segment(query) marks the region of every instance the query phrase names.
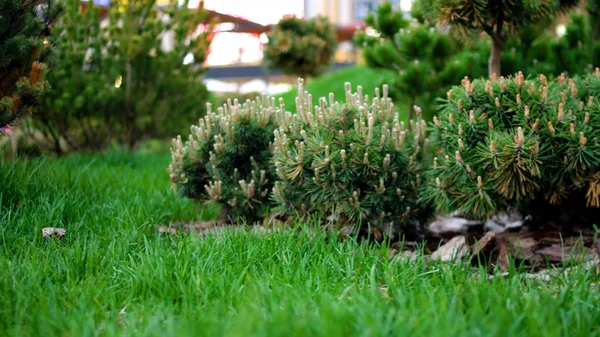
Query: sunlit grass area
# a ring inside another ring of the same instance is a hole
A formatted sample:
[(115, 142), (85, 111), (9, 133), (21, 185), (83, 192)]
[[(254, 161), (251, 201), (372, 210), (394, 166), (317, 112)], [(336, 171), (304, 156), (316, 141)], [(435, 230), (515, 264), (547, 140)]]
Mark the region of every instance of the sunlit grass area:
[[(441, 264), (388, 258), (388, 245), (367, 244), (320, 233), (285, 231), (267, 234), (254, 231), (226, 231), (223, 235), (203, 237), (196, 235), (175, 236), (157, 232), (156, 224), (179, 220), (192, 220), (218, 216), (216, 211), (173, 196), (165, 169), (169, 162), (167, 151), (146, 151), (130, 154), (117, 151), (102, 155), (76, 155), (61, 159), (39, 159), (0, 164), (0, 181), (3, 185), (0, 203), (0, 328), (3, 336), (565, 336), (598, 336), (600, 316), (597, 306), (600, 296), (594, 285), (596, 276), (578, 270), (548, 281), (528, 279), (518, 275), (489, 279), (486, 271), (464, 265)], [(63, 238), (42, 238), (42, 227), (60, 227), (68, 230)]]

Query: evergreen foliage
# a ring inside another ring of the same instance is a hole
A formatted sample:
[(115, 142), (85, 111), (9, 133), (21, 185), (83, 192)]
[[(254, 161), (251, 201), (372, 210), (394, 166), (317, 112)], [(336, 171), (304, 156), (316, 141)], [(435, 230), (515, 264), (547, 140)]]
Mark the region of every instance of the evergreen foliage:
[(490, 76), (494, 74), (501, 75), (501, 60), (503, 51), (508, 39), (523, 27), (545, 21), (559, 13), (564, 13), (580, 4), (578, 0), (528, 0), (506, 1), (469, 0), (421, 0), (421, 5), (430, 21), (444, 25), (448, 25), (464, 35), (486, 33), (492, 40), (492, 46), (488, 66), (488, 72)]
[(305, 19), (293, 17), (284, 17), (274, 26), (268, 34), (268, 41), (264, 50), (264, 61), (267, 67), (278, 70), (287, 75), (295, 75), (303, 78), (316, 77), (328, 70), (332, 63), (337, 46), (337, 39), (335, 26), (329, 22), (328, 18), (323, 16), (310, 19)]
[[(408, 119), (412, 119), (414, 115), (413, 107), (417, 104), (423, 108), (427, 116), (433, 115), (435, 107), (427, 102), (432, 102), (437, 94), (443, 94), (440, 89), (450, 85), (460, 78), (452, 75), (458, 73), (463, 76), (465, 69), (461, 66), (459, 71), (454, 71), (458, 64), (450, 61), (459, 52), (461, 43), (450, 36), (424, 23), (420, 23), (405, 17), (401, 10), (394, 10), (391, 4), (386, 1), (381, 4), (374, 13), (369, 13), (365, 19), (368, 30), (359, 31), (355, 36), (355, 41), (362, 49), (365, 60), (369, 67), (392, 70), (396, 75), (393, 81), (389, 82), (392, 97), (397, 101), (406, 100), (409, 104)], [(466, 58), (459, 61), (468, 61)]]
[(458, 210), (475, 217), (484, 218), (497, 211), (515, 209), (526, 215), (532, 215), (537, 224), (548, 220), (563, 224), (592, 224), (600, 219), (600, 163), (598, 139), (600, 132), (600, 70), (596, 68), (595, 73), (569, 78), (564, 74), (551, 81), (541, 74), (539, 78), (525, 79), (522, 73), (508, 78), (478, 79), (472, 82), (466, 77), (461, 86), (452, 87), (441, 105), (439, 117), (435, 117), (430, 129), (433, 144), (439, 147), (422, 194), (423, 200), (435, 206), (438, 212), (443, 213)]
[(263, 96), (253, 101), (248, 100), (243, 104), (230, 100), (223, 107), (219, 107), (216, 113), (210, 111), (210, 103), (207, 115), (199, 121), (199, 125), (192, 126), (189, 140), (184, 144), (180, 136), (173, 140), (172, 155), (172, 162), (169, 169), (174, 190), (180, 195), (207, 203), (215, 203), (223, 206), (221, 221), (226, 221), (228, 216), (242, 216), (250, 225), (271, 206), (269, 197), (274, 179), (274, 175), (271, 165), (271, 145), (273, 140), (275, 99)]
[(582, 13), (572, 13), (569, 18), (569, 23), (566, 27), (566, 33), (560, 38), (550, 43), (550, 50), (541, 57), (547, 56), (547, 62), (554, 66), (555, 70), (568, 72), (574, 74), (588, 72), (593, 72), (593, 67), (600, 59), (600, 36), (594, 37), (594, 20), (600, 21), (600, 17)]
[[(595, 29), (599, 27), (600, 14), (597, 10), (596, 0), (588, 0), (582, 2), (580, 6), (571, 12), (567, 18), (565, 35), (558, 35), (556, 29), (562, 21), (556, 17), (550, 16), (528, 24), (520, 26), (518, 30), (508, 36), (504, 45), (500, 63), (503, 74), (514, 74), (520, 71), (530, 74), (557, 74), (564, 72), (571, 74), (580, 74), (593, 71), (593, 65), (600, 57), (600, 36), (595, 36)], [(456, 70), (452, 75), (461, 75), (476, 78), (488, 75), (488, 62), (487, 58), (493, 47), (493, 40), (485, 34), (472, 35), (470, 39), (462, 39), (461, 50), (448, 65)], [(422, 11), (422, 1), (416, 1), (412, 15), (425, 20)], [(457, 83), (460, 78), (456, 77), (452, 83)], [(415, 8), (419, 9), (421, 13), (415, 12)]]
[[(594, 37), (595, 18), (592, 12), (579, 11), (572, 12), (568, 17), (564, 35), (556, 36), (555, 31), (558, 22), (551, 20), (546, 20), (537, 24), (521, 27), (518, 33), (507, 40), (501, 62), (504, 73), (511, 74), (521, 71), (531, 74), (544, 74), (565, 72), (569, 74), (580, 74), (593, 71), (593, 65), (600, 57), (600, 40)], [(488, 43), (480, 52), (483, 52), (491, 47)]]
[[(559, 22), (549, 18), (538, 23), (520, 27), (518, 31), (507, 39), (501, 58), (501, 68), (503, 74), (513, 74), (519, 71), (529, 74), (554, 74), (564, 72), (571, 74), (582, 74), (588, 72), (593, 72), (593, 63), (600, 58), (600, 40), (594, 40), (594, 18), (591, 14), (580, 11), (575, 11), (569, 15), (565, 34), (561, 36), (554, 33)], [(463, 76), (468, 76), (472, 78), (487, 76), (487, 58), (493, 46), (493, 41), (488, 37), (465, 42), (461, 50), (448, 65), (453, 71), (446, 71), (446, 75), (452, 73), (455, 79), (454, 84)], [(459, 75), (462, 70), (462, 76), (458, 77), (454, 75)]]
[[(99, 7), (90, 2), (83, 12), (78, 1), (67, 1), (66, 13), (56, 26), (52, 37), (55, 49), (52, 65), (55, 70), (47, 79), (54, 89), (43, 97), (41, 113), (33, 120), (32, 130), (42, 133), (44, 141), (41, 145), (59, 153), (76, 150), (100, 150), (112, 143), (118, 143), (133, 148), (141, 141), (150, 138), (166, 138), (183, 131), (182, 125), (190, 125), (204, 114), (208, 91), (201, 81), (205, 70), (202, 66), (210, 40), (206, 32), (195, 33), (196, 28), (205, 22), (205, 12), (200, 9), (191, 9), (175, 0), (171, 0), (159, 8), (156, 0), (141, 0), (137, 1), (113, 0), (107, 9), (108, 13), (103, 18)], [(192, 55), (194, 60), (189, 64), (184, 64), (184, 59)]]
[(50, 32), (52, 25), (61, 12), (61, 8), (52, 0), (1, 0), (0, 5), (0, 132), (22, 116), (32, 113), (37, 105), (41, 93), (45, 92), (49, 87), (46, 78), (47, 66), (42, 63), (48, 54), (49, 49), (44, 39)]
[[(473, 79), (489, 74), (489, 56), (494, 46), (494, 40), (484, 32), (471, 31), (470, 34), (456, 34), (456, 29), (446, 33), (445, 26), (433, 27), (438, 22), (436, 17), (427, 12), (433, 5), (427, 0), (418, 0), (413, 5), (410, 19), (402, 12), (394, 9), (389, 2), (382, 3), (375, 12), (368, 15), (366, 21), (371, 32), (363, 31), (356, 33), (355, 40), (363, 49), (363, 54), (368, 66), (378, 69), (390, 69), (397, 75), (395, 81), (389, 81), (392, 95), (395, 99), (413, 102), (422, 107), (428, 119), (435, 113), (434, 97), (443, 97), (447, 87), (457, 82), (466, 75)], [(592, 65), (600, 56), (600, 41), (594, 39), (594, 30), (597, 25), (599, 14), (595, 10), (595, 0), (588, 0), (586, 4), (587, 11), (576, 11), (570, 15), (565, 35), (557, 37), (553, 31), (557, 22), (553, 16), (540, 17), (534, 21), (520, 24), (517, 29), (508, 30), (499, 62), (504, 73), (513, 74), (521, 70), (530, 74), (566, 72), (570, 74), (584, 73), (593, 70)], [(562, 9), (571, 8), (570, 4), (563, 4)]]
[(593, 28), (593, 37), (595, 41), (600, 41), (600, 0), (587, 0), (586, 5), (586, 9), (589, 16), (591, 24)]
[(387, 230), (414, 230), (428, 213), (419, 203), (420, 178), (423, 173), (423, 154), (428, 141), (425, 137), (426, 123), (422, 120), (412, 121), (407, 125), (401, 121), (392, 101), (388, 96), (388, 88), (384, 85), (382, 94), (377, 90), (372, 100), (362, 92), (360, 85), (356, 93), (352, 93), (350, 84), (346, 83), (345, 103), (334, 102), (333, 94), (329, 94), (329, 99), (321, 98), (318, 105), (313, 109), (311, 95), (304, 90), (303, 81), (299, 80), (295, 115), (279, 110), (277, 118), (279, 127), (275, 132), (274, 149), (274, 159), (278, 179), (273, 190), (273, 196), (287, 214), (332, 216), (337, 217), (341, 225), (350, 224)]

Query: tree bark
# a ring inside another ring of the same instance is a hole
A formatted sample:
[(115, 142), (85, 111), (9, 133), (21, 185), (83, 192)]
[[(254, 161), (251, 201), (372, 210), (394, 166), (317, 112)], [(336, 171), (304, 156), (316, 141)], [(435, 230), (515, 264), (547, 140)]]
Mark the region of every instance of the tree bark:
[(11, 139), (11, 143), (12, 153), (13, 158), (15, 158), (17, 157), (18, 147), (19, 136), (17, 132), (18, 129), (15, 128), (11, 130), (11, 136), (10, 134)]
[(126, 89), (125, 97), (126, 115), (127, 141), (130, 150), (134, 148), (135, 143), (134, 139), (135, 133), (135, 128), (136, 116), (134, 111), (133, 111), (131, 99), (132, 81), (132, 60), (128, 58), (126, 66), (126, 77), (125, 81)]
[(217, 222), (218, 227), (219, 226), (223, 226), (226, 225), (229, 221), (229, 212), (230, 208), (227, 204), (223, 204), (222, 207), (219, 218)]
[(489, 60), (488, 61), (488, 70), (489, 76), (493, 76), (494, 73), (498, 76), (501, 76), (501, 59), (504, 42), (499, 38), (493, 38), (493, 44)]
[[(415, 113), (414, 107), (416, 103), (416, 98), (414, 94), (411, 94), (409, 98), (409, 109), (408, 114), (409, 128), (410, 126), (410, 121), (413, 120)], [(415, 130), (411, 130), (409, 131), (413, 131)]]

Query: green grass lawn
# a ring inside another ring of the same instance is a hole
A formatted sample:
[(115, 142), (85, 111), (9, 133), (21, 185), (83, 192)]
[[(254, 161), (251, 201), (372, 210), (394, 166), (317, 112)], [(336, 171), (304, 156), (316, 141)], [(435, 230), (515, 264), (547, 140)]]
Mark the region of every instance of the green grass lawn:
[[(353, 92), (356, 92), (357, 85), (361, 85), (363, 89), (363, 93), (373, 97), (376, 88), (381, 88), (382, 84), (388, 82), (393, 78), (393, 74), (387, 70), (381, 70), (373, 69), (362, 65), (360, 66), (353, 66), (322, 75), (322, 76), (314, 79), (310, 79), (306, 84), (306, 89), (313, 95), (313, 102), (316, 106), (320, 97), (328, 97), (330, 91), (334, 93), (335, 100), (341, 102), (345, 102), (345, 82), (351, 82)], [(295, 111), (295, 98), (297, 94), (297, 85), (292, 90), (277, 96), (283, 98), (286, 104), (286, 108), (291, 111)], [(398, 110), (403, 112), (405, 107), (399, 104)]]
[[(191, 202), (174, 197), (170, 190), (166, 168), (171, 158), (164, 152), (113, 153), (105, 155), (77, 155), (62, 159), (40, 159), (0, 164), (0, 336), (512, 336), (600, 336), (599, 288), (591, 286), (598, 278), (580, 271), (545, 282), (516, 275), (488, 280), (486, 272), (461, 265), (426, 264), (420, 259), (414, 262), (387, 259), (387, 247), (369, 246), (348, 240), (342, 242), (319, 234), (313, 237), (285, 232), (270, 234), (233, 232), (220, 237), (174, 236), (157, 233), (155, 224), (182, 219), (216, 216), (214, 209), (204, 213)], [(68, 233), (61, 239), (44, 239), (40, 229), (44, 227), (64, 227)]]
[[(382, 89), (383, 83), (389, 83), (394, 76), (389, 70), (379, 69), (373, 69), (364, 65), (352, 66), (331, 72), (314, 79), (309, 79), (305, 86), (308, 91), (313, 95), (313, 104), (317, 105), (320, 97), (328, 97), (329, 93), (333, 92), (336, 101), (345, 102), (345, 82), (351, 82), (353, 92), (357, 92), (357, 86), (361, 85), (363, 89), (363, 93), (373, 98), (376, 88)], [(297, 95), (297, 84), (294, 88), (284, 93), (278, 95), (274, 95), (277, 99), (283, 98), (288, 111), (295, 112), (295, 99)], [(215, 107), (220, 106), (226, 102), (227, 98), (243, 100), (248, 97), (238, 94), (232, 94), (222, 93), (217, 95), (211, 95), (210, 101)], [(406, 118), (408, 110), (408, 105), (404, 102), (395, 101), (396, 109), (400, 114), (401, 117)], [(248, 95), (253, 98), (256, 93)]]

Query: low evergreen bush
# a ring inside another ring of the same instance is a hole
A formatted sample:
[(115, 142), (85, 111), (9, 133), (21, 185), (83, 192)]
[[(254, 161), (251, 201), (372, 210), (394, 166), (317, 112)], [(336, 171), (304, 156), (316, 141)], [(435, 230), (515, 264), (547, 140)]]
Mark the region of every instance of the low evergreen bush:
[(595, 73), (570, 78), (563, 74), (551, 80), (544, 76), (526, 79), (522, 73), (512, 77), (470, 80), (466, 77), (460, 86), (453, 87), (441, 104), (439, 116), (430, 125), (432, 143), (438, 147), (433, 165), (428, 171), (428, 179), (422, 192), (422, 199), (436, 207), (438, 212), (444, 213), (457, 210), (475, 217), (484, 218), (497, 211), (516, 209), (524, 215), (531, 215), (535, 223), (540, 224), (550, 221), (563, 225), (578, 225), (598, 223), (600, 219), (600, 160), (598, 140), (600, 129), (600, 69), (596, 68)]
[(292, 16), (288, 16), (281, 19), (271, 30), (268, 34), (268, 42), (265, 46), (264, 53), (264, 62), (269, 68), (278, 70), (285, 74), (298, 76), (303, 78), (319, 76), (330, 68), (337, 48), (337, 39), (335, 26), (331, 24), (327, 17), (321, 16), (310, 19), (297, 18)]
[(277, 114), (278, 127), (275, 132), (273, 160), (279, 180), (275, 184), (273, 191), (274, 198), (287, 214), (314, 215), (337, 218), (340, 226), (357, 225), (363, 228), (371, 227), (391, 231), (413, 231), (429, 212), (418, 201), (424, 167), (423, 156), (428, 141), (425, 136), (426, 125), (423, 120), (410, 121), (409, 126), (402, 122), (388, 93), (386, 85), (381, 93), (378, 89), (372, 99), (364, 95), (360, 86), (353, 94), (350, 84), (346, 83), (345, 103), (336, 102), (332, 94), (319, 100), (318, 105), (313, 108), (311, 95), (304, 91), (303, 81), (299, 81), (295, 116), (280, 109)]
[(214, 203), (222, 206), (221, 222), (227, 221), (234, 217), (241, 217), (251, 224), (261, 216), (271, 205), (270, 194), (274, 178), (274, 171), (271, 166), (271, 146), (273, 139), (275, 113), (275, 99), (263, 95), (252, 101), (248, 100), (242, 104), (235, 100), (230, 100), (223, 107), (219, 107), (216, 113), (212, 111), (209, 103), (207, 115), (199, 121), (198, 125), (191, 127), (191, 133), (187, 142), (183, 143), (180, 136), (173, 140), (172, 155), (172, 162), (169, 169), (174, 190), (180, 195), (207, 203)]

